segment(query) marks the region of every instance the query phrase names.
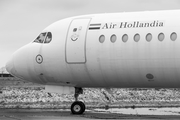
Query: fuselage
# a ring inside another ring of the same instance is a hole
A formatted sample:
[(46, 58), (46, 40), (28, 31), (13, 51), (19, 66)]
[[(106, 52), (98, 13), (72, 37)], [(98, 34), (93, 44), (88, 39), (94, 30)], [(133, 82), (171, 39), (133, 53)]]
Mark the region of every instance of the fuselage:
[[(180, 88), (180, 36), (179, 38), (180, 30), (180, 10), (169, 10), (167, 11), (149, 11), (141, 12), (98, 14), (73, 17), (55, 22), (43, 30), (44, 38), (42, 37), (43, 42), (37, 42), (39, 40), (40, 36), (36, 40), (21, 48), (13, 54), (12, 59), (8, 62), (6, 67), (10, 73), (22, 79), (37, 83), (48, 85), (58, 85), (80, 87), (91, 87), (120, 88), (130, 88), (134, 87), (147, 88)], [(51, 41), (47, 43), (44, 42), (48, 35), (51, 37)]]

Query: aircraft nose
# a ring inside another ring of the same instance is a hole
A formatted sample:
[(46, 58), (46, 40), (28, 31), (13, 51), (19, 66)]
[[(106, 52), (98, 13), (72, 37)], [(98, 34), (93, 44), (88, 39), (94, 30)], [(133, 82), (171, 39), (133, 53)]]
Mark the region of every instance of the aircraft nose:
[(13, 61), (13, 57), (11, 57), (8, 62), (7, 61), (5, 68), (6, 66), (6, 69), (10, 74), (15, 75), (15, 70)]
[(26, 68), (27, 66), (27, 53), (23, 53), (26, 51), (26, 47), (22, 47), (22, 48), (18, 50), (14, 53), (10, 59), (6, 64), (6, 68), (8, 72), (14, 76), (22, 79), (26, 78), (27, 74)]

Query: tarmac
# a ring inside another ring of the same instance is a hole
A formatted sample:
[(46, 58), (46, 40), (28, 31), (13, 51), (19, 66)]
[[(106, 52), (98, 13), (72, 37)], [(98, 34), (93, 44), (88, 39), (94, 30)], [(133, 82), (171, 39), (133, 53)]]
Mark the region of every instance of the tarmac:
[(53, 109), (55, 110), (51, 109), (0, 109), (0, 120), (94, 120), (98, 119), (105, 120), (111, 119), (110, 120), (124, 119), (133, 120), (178, 120), (180, 119), (180, 115), (138, 115), (132, 115), (115, 113), (99, 112), (92, 110), (87, 110), (84, 114), (80, 115), (72, 115), (70, 111), (71, 110)]

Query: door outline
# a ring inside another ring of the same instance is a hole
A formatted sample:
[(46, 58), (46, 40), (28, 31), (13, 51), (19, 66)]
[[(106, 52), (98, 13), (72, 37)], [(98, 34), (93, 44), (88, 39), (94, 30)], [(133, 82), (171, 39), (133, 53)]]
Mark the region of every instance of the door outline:
[[(85, 64), (87, 62), (86, 55), (86, 43), (88, 28), (90, 23), (92, 19), (90, 18), (74, 18), (76, 19), (72, 19), (68, 28), (68, 29), (66, 37), (65, 48), (65, 59), (66, 63), (71, 64)], [(72, 23), (74, 20), (82, 20), (80, 19), (85, 19), (89, 20), (89, 21), (86, 27), (85, 34), (84, 47), (84, 59), (83, 63), (82, 61), (78, 62), (69, 62), (67, 58), (67, 47), (68, 37)]]

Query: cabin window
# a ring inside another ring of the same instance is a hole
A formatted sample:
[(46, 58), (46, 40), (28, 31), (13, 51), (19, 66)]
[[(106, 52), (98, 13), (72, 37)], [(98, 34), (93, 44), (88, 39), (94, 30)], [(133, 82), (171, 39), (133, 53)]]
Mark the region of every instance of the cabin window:
[(34, 42), (39, 43), (43, 43), (46, 36), (46, 32), (42, 33), (34, 40)]
[(140, 40), (140, 35), (138, 33), (134, 35), (134, 41), (137, 42)]
[(165, 37), (164, 33), (161, 33), (158, 35), (158, 39), (159, 41), (163, 41)]
[(125, 33), (122, 37), (122, 41), (125, 42), (129, 41), (128, 40), (128, 35), (126, 34)]
[(115, 34), (113, 34), (110, 39), (113, 44), (115, 42), (117, 38)]
[(174, 41), (177, 39), (177, 35), (174, 31), (170, 36), (171, 40)]
[(150, 33), (149, 32), (146, 36), (146, 39), (149, 43), (152, 39), (152, 34)]
[(102, 34), (99, 38), (99, 42), (102, 43), (105, 41), (105, 36), (103, 35)]
[(52, 35), (51, 32), (48, 32), (44, 43), (50, 43), (52, 39)]

